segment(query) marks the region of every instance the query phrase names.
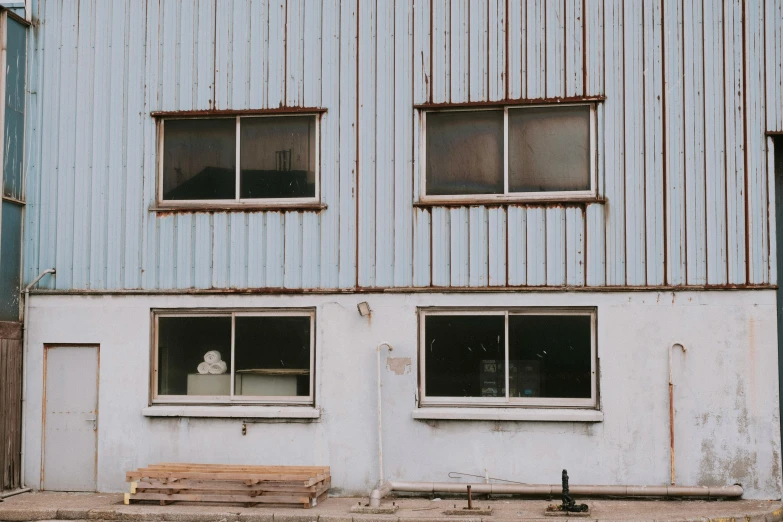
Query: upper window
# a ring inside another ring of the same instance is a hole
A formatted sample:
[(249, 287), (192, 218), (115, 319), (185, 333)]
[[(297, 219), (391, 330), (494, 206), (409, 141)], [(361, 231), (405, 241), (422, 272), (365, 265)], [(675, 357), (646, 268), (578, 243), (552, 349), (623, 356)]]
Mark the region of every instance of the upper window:
[(516, 309), (468, 310), (422, 310), (420, 320), (421, 405), (597, 407), (595, 332), (595, 310)]
[(210, 118), (162, 119), (160, 123), (162, 158), (160, 165), (159, 202), (177, 205), (192, 203), (202, 204), (251, 204), (265, 206), (317, 203), (319, 199), (318, 115), (311, 114), (292, 115), (219, 117)]
[(595, 196), (594, 141), (594, 106), (590, 104), (547, 106), (524, 106), (483, 109), (436, 110), (423, 112), (424, 140), (423, 154), (422, 201), (465, 200), (575, 199)]
[(153, 387), (153, 401), (160, 403), (196, 402), (201, 403), (230, 403), (313, 404), (314, 333), (314, 311), (307, 310), (259, 311), (160, 313), (155, 314), (155, 333)]

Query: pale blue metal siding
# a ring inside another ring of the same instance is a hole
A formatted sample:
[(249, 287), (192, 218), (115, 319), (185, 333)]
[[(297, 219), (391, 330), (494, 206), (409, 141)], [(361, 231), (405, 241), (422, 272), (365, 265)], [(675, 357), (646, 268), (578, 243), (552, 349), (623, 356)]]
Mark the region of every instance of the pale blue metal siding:
[[(25, 220), (24, 280), (29, 282), (40, 270), (55, 266), (58, 276), (41, 284), (61, 290), (280, 288), (290, 290), (413, 287), (529, 287), (732, 285), (775, 283), (770, 161), (766, 132), (783, 130), (783, 0), (626, 1), (536, 0), (395, 0), (194, 0), (168, 1), (34, 0), (35, 26), (30, 30), (26, 158), (28, 208)], [(604, 201), (590, 204), (417, 207), (420, 128), (414, 104), (604, 96), (597, 108), (597, 189)], [(327, 208), (320, 211), (283, 211), (155, 213), (156, 127), (150, 112), (321, 106), (321, 198)]]

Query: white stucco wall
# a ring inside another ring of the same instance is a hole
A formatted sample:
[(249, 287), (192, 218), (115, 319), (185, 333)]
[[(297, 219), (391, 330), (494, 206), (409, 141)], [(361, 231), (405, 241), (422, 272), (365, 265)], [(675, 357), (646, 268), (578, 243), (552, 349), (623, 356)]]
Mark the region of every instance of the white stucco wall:
[[(388, 479), (447, 481), (449, 471), (483, 474), (530, 483), (557, 483), (565, 466), (575, 484), (666, 484), (669, 478), (667, 348), (679, 341), (689, 350), (684, 357), (675, 353), (677, 480), (681, 485), (743, 484), (748, 498), (781, 498), (775, 292), (767, 290), (693, 292), (583, 292), (408, 294), (234, 295), (32, 296), (30, 314), (25, 470), (27, 486), (39, 487), (41, 474), (42, 356), (44, 343), (100, 343), (98, 486), (101, 491), (123, 491), (125, 470), (161, 461), (310, 465), (331, 465), (334, 494), (367, 493), (377, 480), (377, 449), (375, 348), (382, 340), (394, 345), (393, 358), (411, 358), (411, 371), (393, 371), (384, 364), (384, 461)], [(598, 423), (513, 421), (422, 421), (411, 418), (415, 406), (418, 306), (597, 306), (600, 399), (604, 420)], [(151, 418), (141, 415), (148, 402), (150, 351), (150, 309), (170, 307), (276, 307), (315, 306), (317, 310), (316, 395), (322, 417), (315, 422), (249, 424), (246, 436), (241, 435), (241, 419)], [(366, 299), (374, 310), (370, 319), (360, 317), (355, 304)]]

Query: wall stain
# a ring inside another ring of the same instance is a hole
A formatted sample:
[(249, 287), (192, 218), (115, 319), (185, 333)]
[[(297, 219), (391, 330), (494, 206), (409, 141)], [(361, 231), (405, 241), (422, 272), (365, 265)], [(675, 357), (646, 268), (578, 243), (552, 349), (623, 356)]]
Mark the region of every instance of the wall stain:
[(411, 373), (411, 358), (407, 357), (393, 358), (395, 357), (387, 357), (386, 361), (386, 365), (387, 369), (397, 375), (402, 375)]

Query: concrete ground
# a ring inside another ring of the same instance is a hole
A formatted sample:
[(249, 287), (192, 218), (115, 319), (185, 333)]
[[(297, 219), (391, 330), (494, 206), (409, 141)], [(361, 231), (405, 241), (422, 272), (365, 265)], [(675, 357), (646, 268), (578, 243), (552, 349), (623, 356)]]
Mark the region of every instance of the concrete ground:
[[(471, 517), (443, 515), (444, 509), (466, 506), (465, 500), (446, 499), (435, 501), (423, 498), (389, 498), (384, 500), (384, 505), (396, 504), (400, 509), (393, 515), (373, 515), (350, 513), (351, 506), (367, 502), (367, 498), (330, 498), (312, 509), (281, 508), (248, 508), (224, 505), (199, 505), (179, 503), (166, 506), (161, 506), (151, 503), (123, 505), (123, 494), (98, 494), (42, 492), (23, 494), (11, 497), (0, 503), (0, 521), (89, 520), (200, 522), (502, 522), (537, 520), (551, 522), (562, 521), (565, 517), (544, 517), (544, 511), (551, 502), (544, 500), (509, 500), (475, 501), (476, 507), (492, 506), (492, 516)], [(778, 501), (736, 500), (732, 501), (668, 500), (582, 500), (591, 508), (590, 517), (575, 519), (587, 521), (605, 520), (620, 521), (720, 521), (766, 522), (783, 520), (783, 505)]]

